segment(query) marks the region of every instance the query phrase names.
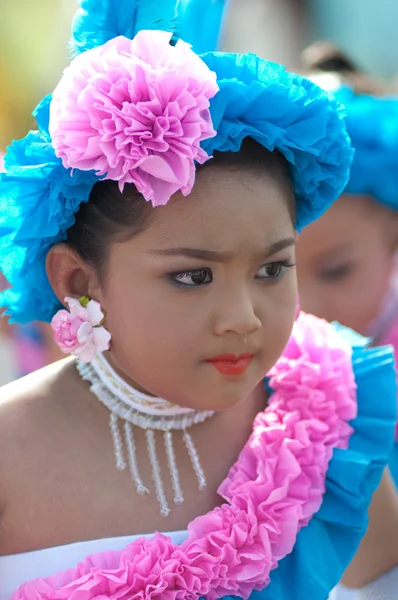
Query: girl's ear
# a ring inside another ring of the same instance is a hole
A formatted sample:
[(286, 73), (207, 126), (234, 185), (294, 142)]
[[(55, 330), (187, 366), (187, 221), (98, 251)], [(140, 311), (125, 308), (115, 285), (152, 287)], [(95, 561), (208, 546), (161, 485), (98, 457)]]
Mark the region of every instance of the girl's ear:
[(87, 295), (91, 296), (93, 289), (97, 287), (97, 278), (94, 269), (83, 260), (76, 251), (72, 249), (66, 244), (56, 244), (48, 253), (46, 260), (46, 270), (49, 281), (54, 292), (60, 302), (63, 303), (66, 297), (78, 297)]

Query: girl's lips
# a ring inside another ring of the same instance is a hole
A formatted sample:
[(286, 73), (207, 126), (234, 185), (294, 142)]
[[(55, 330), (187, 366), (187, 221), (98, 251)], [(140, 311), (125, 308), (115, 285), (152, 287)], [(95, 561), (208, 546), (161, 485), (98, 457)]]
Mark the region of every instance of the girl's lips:
[(208, 362), (214, 366), (218, 370), (220, 374), (225, 375), (240, 375), (244, 373), (249, 366), (254, 356), (254, 355), (250, 353), (238, 355), (229, 354), (221, 355), (208, 360)]

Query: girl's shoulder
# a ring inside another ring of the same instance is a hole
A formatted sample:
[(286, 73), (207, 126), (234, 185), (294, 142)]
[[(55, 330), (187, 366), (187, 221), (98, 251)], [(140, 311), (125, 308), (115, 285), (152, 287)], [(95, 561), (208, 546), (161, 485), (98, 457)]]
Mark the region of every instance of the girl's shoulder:
[(45, 472), (57, 442), (57, 433), (66, 413), (66, 397), (71, 395), (71, 379), (69, 375), (71, 360), (59, 362), (9, 384), (0, 389), (0, 554), (5, 552), (9, 534), (5, 529), (9, 516), (11, 521), (10, 508), (18, 507), (18, 499), (26, 490), (33, 489), (39, 472)]
[(45, 414), (47, 423), (51, 415), (59, 406), (63, 397), (69, 394), (72, 382), (70, 376), (72, 364), (72, 360), (62, 360), (14, 381), (0, 388), (0, 440), (4, 441), (10, 435), (13, 441), (13, 445), (17, 446), (17, 442), (25, 427), (29, 430), (38, 425), (40, 418)]

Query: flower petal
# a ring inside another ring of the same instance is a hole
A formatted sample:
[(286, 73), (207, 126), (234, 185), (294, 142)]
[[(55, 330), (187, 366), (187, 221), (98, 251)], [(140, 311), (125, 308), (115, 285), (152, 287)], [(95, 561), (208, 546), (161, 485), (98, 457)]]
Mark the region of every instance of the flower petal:
[(82, 362), (88, 363), (92, 361), (95, 356), (97, 352), (97, 350), (95, 344), (91, 341), (90, 341), (86, 343), (86, 344), (74, 351), (74, 355), (78, 357)]
[(111, 334), (103, 327), (95, 327), (93, 330), (93, 338), (94, 344), (98, 352), (104, 352), (110, 348)]
[(100, 325), (104, 319), (104, 314), (101, 309), (100, 303), (94, 300), (90, 300), (87, 305), (87, 315), (88, 319), (93, 326)]

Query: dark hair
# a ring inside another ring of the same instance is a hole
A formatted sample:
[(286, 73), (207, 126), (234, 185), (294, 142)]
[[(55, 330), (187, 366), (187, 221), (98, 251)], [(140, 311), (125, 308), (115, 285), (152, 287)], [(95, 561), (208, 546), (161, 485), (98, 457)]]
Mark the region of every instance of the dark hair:
[(369, 75), (354, 62), (349, 56), (339, 49), (333, 44), (327, 41), (319, 41), (312, 44), (303, 51), (301, 58), (303, 67), (308, 75), (317, 72), (334, 73), (340, 77), (343, 83), (348, 84), (356, 94), (370, 94), (376, 96), (384, 95), (387, 91), (385, 87), (378, 81)]
[[(153, 210), (151, 203), (146, 201), (133, 184), (126, 184), (122, 194), (116, 182), (107, 180), (95, 184), (92, 190), (87, 203), (82, 203), (75, 216), (75, 224), (68, 229), (66, 243), (80, 255), (85, 261), (93, 266), (100, 272), (106, 261), (110, 242), (126, 240), (148, 228)], [(243, 168), (257, 171), (261, 170), (270, 173), (292, 190), (289, 164), (286, 159), (277, 151), (271, 152), (250, 138), (245, 138), (238, 152), (214, 152), (214, 158), (197, 168), (198, 175), (204, 169), (222, 166), (233, 169)], [(289, 205), (290, 211), (294, 213), (294, 208)]]

